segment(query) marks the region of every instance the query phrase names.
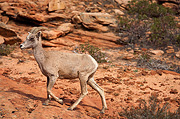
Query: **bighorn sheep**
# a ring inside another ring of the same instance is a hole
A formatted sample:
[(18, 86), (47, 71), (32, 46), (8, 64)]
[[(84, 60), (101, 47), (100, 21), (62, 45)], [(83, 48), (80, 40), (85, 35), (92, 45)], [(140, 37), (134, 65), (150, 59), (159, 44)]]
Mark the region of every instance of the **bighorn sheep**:
[(34, 55), (35, 58), (38, 64), (41, 71), (47, 78), (47, 100), (43, 104), (47, 106), (52, 97), (58, 102), (63, 105), (63, 100), (55, 96), (51, 91), (52, 88), (57, 78), (65, 78), (70, 79), (75, 78), (79, 78), (80, 82), (81, 89), (81, 93), (80, 96), (74, 104), (67, 109), (69, 110), (73, 110), (80, 102), (88, 92), (87, 89), (87, 84), (89, 84), (92, 88), (98, 92), (101, 98), (102, 104), (102, 108), (101, 113), (104, 113), (107, 108), (106, 102), (103, 89), (94, 81), (94, 75), (97, 69), (98, 65), (98, 64), (94, 58), (89, 55), (85, 54), (65, 53), (57, 51), (44, 51), (42, 45), (41, 40), (42, 40), (41, 36), (41, 32), (42, 28), (38, 27), (35, 27), (30, 31), (28, 37), (27, 35), (26, 39), (20, 46), (21, 49), (32, 48)]

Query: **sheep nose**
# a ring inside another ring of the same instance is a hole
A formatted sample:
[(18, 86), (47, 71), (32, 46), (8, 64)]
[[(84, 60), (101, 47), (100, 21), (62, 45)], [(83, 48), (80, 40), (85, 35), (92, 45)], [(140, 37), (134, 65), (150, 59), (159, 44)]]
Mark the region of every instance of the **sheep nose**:
[(24, 47), (22, 46), (24, 45), (20, 44), (20, 48)]

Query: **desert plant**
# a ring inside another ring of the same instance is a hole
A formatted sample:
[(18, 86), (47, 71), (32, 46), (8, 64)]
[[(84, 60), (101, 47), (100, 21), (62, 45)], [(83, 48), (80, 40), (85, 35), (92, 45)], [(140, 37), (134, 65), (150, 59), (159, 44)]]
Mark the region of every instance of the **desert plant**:
[(87, 42), (83, 44), (78, 45), (80, 46), (75, 48), (75, 52), (82, 54), (85, 53), (85, 54), (89, 54), (99, 63), (107, 62), (105, 55), (105, 53), (102, 53), (100, 48), (99, 50), (99, 48), (89, 44), (89, 42)]
[[(119, 27), (117, 31), (119, 32), (122, 39), (126, 37), (126, 42), (135, 44), (136, 43), (147, 46), (166, 46), (170, 44), (175, 44), (180, 43), (179, 38), (179, 28), (176, 27), (176, 23), (174, 15), (174, 13), (168, 8), (163, 7), (163, 6), (156, 3), (151, 0), (132, 0), (129, 4), (129, 8), (127, 11), (128, 15), (119, 18)], [(122, 41), (121, 39), (116, 42), (118, 43), (122, 43), (123, 39)]]
[(180, 34), (177, 34), (176, 36), (176, 40), (179, 45), (180, 43)]
[(158, 100), (157, 96), (152, 96), (150, 97), (148, 102), (144, 100), (141, 100), (138, 107), (137, 108), (131, 107), (132, 108), (126, 107), (128, 108), (123, 108), (123, 111), (119, 113), (119, 115), (127, 118), (128, 119), (179, 119), (180, 117), (180, 106), (177, 111), (173, 112), (168, 111), (168, 110), (170, 107), (168, 103), (163, 104), (163, 106), (160, 106), (160, 102)]
[(124, 30), (125, 31), (129, 29), (133, 20), (134, 19), (129, 19), (129, 18), (125, 16), (126, 17), (119, 17), (119, 29)]
[[(143, 20), (138, 19), (134, 16), (123, 16), (125, 17), (120, 17), (119, 20), (119, 25), (118, 32), (122, 33), (121, 34), (121, 37), (126, 38), (127, 38), (129, 39), (125, 42), (131, 43), (135, 44), (134, 43), (142, 42), (139, 40), (145, 39), (146, 37), (146, 32), (148, 31), (149, 27), (149, 26), (146, 21), (141, 21)], [(121, 41), (117, 41), (117, 43), (121, 43)]]
[[(140, 18), (146, 18), (151, 17), (149, 18), (160, 17), (165, 16), (169, 14), (173, 14), (173, 11), (171, 9), (163, 7), (162, 5), (156, 4), (158, 3), (151, 1), (153, 0), (133, 0), (129, 3), (128, 7), (129, 5), (129, 8), (128, 13), (130, 14), (137, 15), (139, 19)], [(142, 17), (143, 16), (145, 17)]]
[(163, 17), (155, 18), (154, 17), (153, 22), (150, 29), (151, 35), (150, 40), (155, 44), (160, 45), (167, 44), (168, 41), (175, 42), (176, 38), (176, 23), (173, 16), (165, 16)]
[(0, 55), (3, 56), (7, 56), (8, 55), (14, 50), (15, 46), (16, 45), (11, 45), (7, 44), (9, 45), (4, 44), (0, 44)]

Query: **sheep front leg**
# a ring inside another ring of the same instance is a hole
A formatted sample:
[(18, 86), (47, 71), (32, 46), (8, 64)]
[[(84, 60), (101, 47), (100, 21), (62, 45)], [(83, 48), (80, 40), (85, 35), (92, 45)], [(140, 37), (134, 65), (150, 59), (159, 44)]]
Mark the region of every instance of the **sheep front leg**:
[[(51, 97), (50, 95), (47, 90), (47, 100), (42, 104), (44, 105), (48, 105), (49, 101), (50, 103)], [(48, 89), (49, 81), (49, 77), (47, 77), (47, 87)]]
[(102, 108), (101, 112), (99, 113), (105, 113), (105, 111), (107, 108), (106, 100), (105, 99), (105, 95), (103, 89), (94, 81), (94, 77), (90, 77), (89, 81), (88, 82), (88, 83), (92, 88), (98, 92), (101, 98), (103, 107)]
[[(49, 83), (47, 85), (47, 97), (48, 95), (47, 103), (48, 103), (49, 99), (50, 96), (54, 98), (57, 102), (63, 105), (63, 100), (60, 99), (54, 95), (51, 91), (51, 90), (54, 85), (56, 81), (57, 77), (53, 76), (50, 76), (49, 79)], [(46, 103), (46, 102), (45, 101), (45, 103)], [(47, 104), (47, 105), (48, 105), (48, 104)]]

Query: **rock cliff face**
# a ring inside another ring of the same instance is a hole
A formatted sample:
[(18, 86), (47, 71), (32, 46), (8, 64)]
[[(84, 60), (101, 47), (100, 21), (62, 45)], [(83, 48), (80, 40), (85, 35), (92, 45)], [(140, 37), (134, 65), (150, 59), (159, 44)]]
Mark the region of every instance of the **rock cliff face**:
[[(84, 36), (79, 36), (78, 43), (75, 37), (73, 41), (73, 37), (78, 30), (83, 30), (96, 33), (98, 32), (100, 36), (104, 33), (108, 33), (112, 34), (118, 26), (117, 16), (124, 16), (123, 10), (128, 8), (127, 7), (129, 0), (117, 0), (113, 1), (109, 0), (105, 1), (102, 0), (98, 1), (86, 1), (82, 2), (70, 0), (70, 1), (64, 0), (66, 1), (56, 0), (37, 0), (39, 1), (31, 0), (30, 1), (24, 0), (16, 0), (18, 1), (10, 0), (2, 0), (0, 3), (0, 29), (1, 33), (0, 33), (2, 41), (1, 43), (12, 44), (19, 42), (24, 41), (25, 35), (33, 26), (46, 26), (49, 30), (44, 31), (43, 34), (44, 42), (42, 43), (46, 46), (54, 47), (61, 46), (67, 46), (67, 44), (63, 44), (63, 42), (73, 42), (69, 47), (73, 47), (72, 44), (79, 44), (79, 41), (84, 42), (88, 41), (92, 43), (101, 47), (108, 47), (103, 45), (101, 46), (92, 41), (92, 39), (96, 39), (97, 41), (101, 40), (105, 40), (106, 43), (111, 44), (118, 47), (118, 45), (114, 43), (106, 41), (106, 39), (97, 39), (97, 37), (93, 38), (93, 36), (87, 38), (83, 40)], [(170, 8), (177, 9), (179, 5), (179, 2), (175, 0), (158, 0), (154, 2), (156, 2)], [(115, 40), (119, 39), (117, 36)], [(111, 36), (114, 37), (115, 35)]]
[[(44, 31), (42, 37), (43, 35), (44, 40), (43, 44), (46, 46), (52, 46), (50, 47), (59, 46), (63, 46), (61, 45), (67, 46), (67, 44), (63, 44), (65, 38), (67, 40), (64, 42), (73, 42), (68, 46), (72, 48), (72, 43), (76, 45), (79, 41), (86, 42), (87, 40), (83, 40), (84, 36), (80, 36), (78, 42), (76, 42), (77, 39), (73, 41), (73, 36), (80, 30), (85, 28), (85, 31), (95, 33), (98, 32), (101, 37), (102, 33), (104, 32), (112, 34), (112, 37), (116, 37), (115, 41), (119, 38), (111, 33), (111, 29), (117, 27), (117, 21), (115, 15), (118, 13), (124, 14), (120, 11), (117, 12), (117, 5), (110, 4), (110, 7), (106, 4), (111, 2), (109, 1), (105, 2), (101, 1), (97, 2), (96, 1), (92, 2), (88, 1), (84, 2), (71, 1), (51, 0), (40, 0), (36, 1), (32, 0), (29, 1), (25, 0), (20, 0), (16, 1), (12, 0), (4, 0), (0, 2), (0, 22), (1, 38), (4, 42), (12, 44), (18, 42), (24, 41), (24, 35), (34, 26), (46, 26), (49, 30)], [(107, 43), (108, 42), (106, 39), (94, 37), (85, 35), (88, 39), (88, 41), (95, 43), (91, 39), (103, 40)], [(107, 44), (111, 44), (117, 46), (115, 43), (110, 42)], [(120, 5), (126, 3), (125, 1), (121, 1)], [(102, 6), (103, 3), (104, 8), (98, 6)], [(102, 45), (102, 47), (108, 47), (103, 45)], [(113, 4), (117, 3), (118, 1)], [(94, 44), (97, 45), (99, 44)]]
[(157, 0), (158, 3), (164, 5), (162, 6), (168, 7), (176, 11), (180, 12), (179, 9), (180, 5), (179, 7), (180, 3), (180, 1), (178, 0)]

